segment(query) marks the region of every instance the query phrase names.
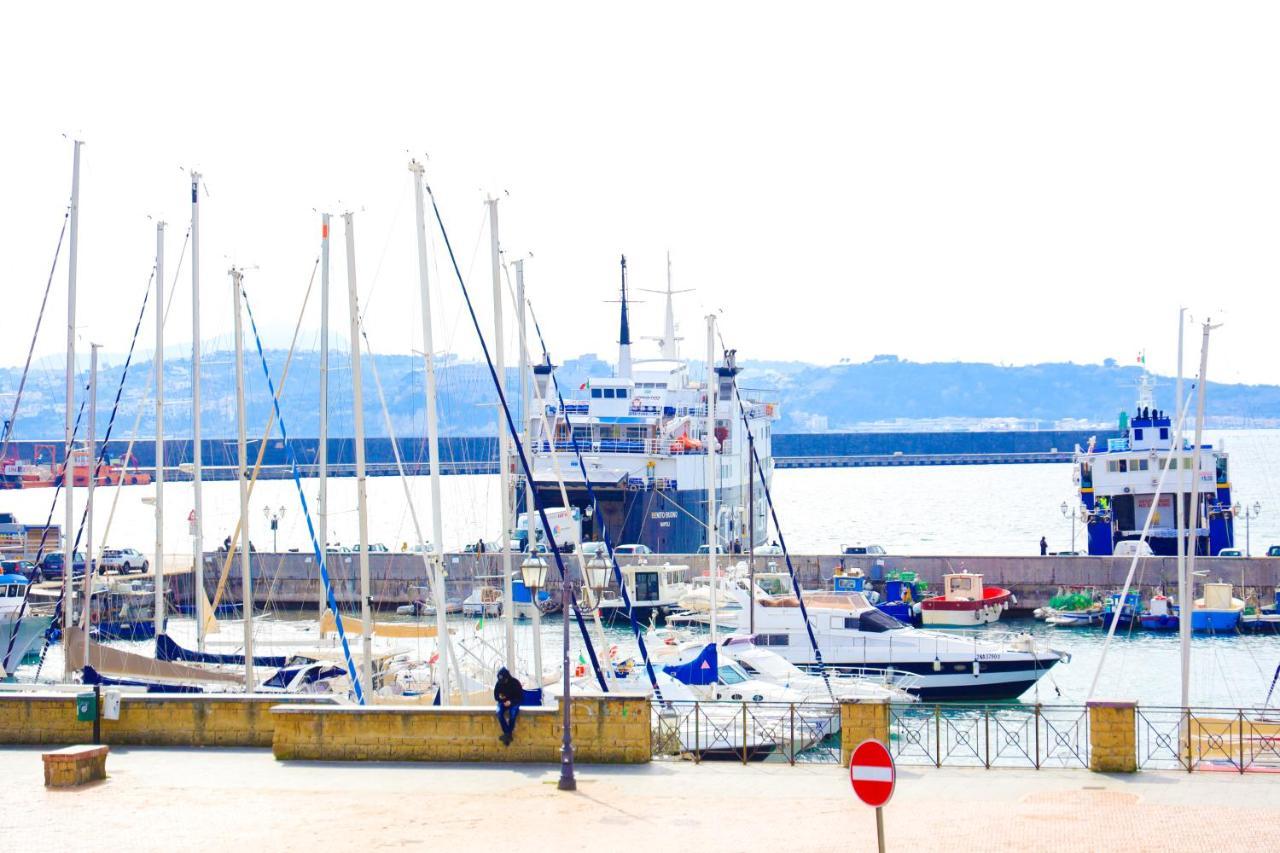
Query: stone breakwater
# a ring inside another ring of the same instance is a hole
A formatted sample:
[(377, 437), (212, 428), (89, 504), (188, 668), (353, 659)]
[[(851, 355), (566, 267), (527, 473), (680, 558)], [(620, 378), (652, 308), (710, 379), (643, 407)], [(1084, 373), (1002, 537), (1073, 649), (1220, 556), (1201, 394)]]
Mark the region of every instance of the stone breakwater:
[[(1103, 594), (1120, 589), (1131, 566), (1131, 557), (889, 556), (875, 558), (828, 555), (796, 555), (790, 560), (804, 588), (829, 587), (835, 571), (859, 568), (874, 582), (890, 571), (914, 571), (934, 589), (940, 589), (943, 573), (962, 570), (983, 574), (985, 584), (1010, 589), (1018, 599), (1013, 614), (1027, 614), (1063, 590), (1093, 589)], [(259, 605), (290, 609), (313, 609), (322, 597), (315, 555), (295, 552), (274, 553), (257, 552), (251, 557), (255, 600)], [(428, 572), (420, 553), (371, 553), (370, 557), (371, 593), (376, 609), (391, 608), (424, 598)], [(1256, 594), (1264, 603), (1271, 601), (1280, 582), (1280, 558), (1198, 558), (1197, 571), (1207, 572), (1200, 580), (1225, 580), (1236, 585), (1236, 593)], [(502, 576), (501, 554), (444, 554), (447, 576), (447, 598), (458, 603), (470, 593), (478, 577)], [(339, 604), (358, 605), (358, 554), (334, 553), (328, 556), (327, 566)], [(1176, 559), (1159, 557), (1141, 559), (1134, 580), (1144, 598), (1159, 590), (1176, 592)], [(651, 565), (671, 564), (688, 566), (690, 577), (707, 572), (705, 555), (652, 555), (644, 559)], [(193, 574), (179, 571), (170, 578), (174, 601), (188, 605), (192, 599)], [(212, 596), (225, 559), (223, 554), (205, 554), (205, 581), (208, 594)], [(233, 559), (223, 601), (240, 602), (239, 559)], [(786, 563), (781, 557), (756, 557), (756, 571), (786, 571)], [(565, 555), (565, 566), (577, 579), (580, 565), (576, 555)], [(624, 565), (640, 562), (640, 557), (619, 558)], [(720, 557), (722, 565), (742, 558)], [(513, 554), (512, 565), (517, 568), (522, 557)], [(551, 577), (557, 576), (553, 560)]]

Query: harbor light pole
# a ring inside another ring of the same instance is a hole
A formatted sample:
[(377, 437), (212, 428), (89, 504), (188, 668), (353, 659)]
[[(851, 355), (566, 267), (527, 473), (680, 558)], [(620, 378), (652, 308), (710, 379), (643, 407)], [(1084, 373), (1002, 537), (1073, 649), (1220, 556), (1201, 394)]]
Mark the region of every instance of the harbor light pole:
[(573, 592), (567, 567), (562, 573), (562, 624), (563, 717), (562, 724), (561, 774), (558, 783), (558, 789), (562, 791), (576, 791), (576, 780), (574, 775), (573, 750), (571, 730), (570, 671), (570, 600)]
[(1250, 535), (1250, 523), (1252, 519), (1258, 517), (1261, 511), (1261, 503), (1256, 500), (1253, 506), (1243, 506), (1238, 501), (1234, 506), (1232, 510), (1237, 519), (1243, 517), (1246, 522), (1246, 557), (1251, 556)]
[(278, 553), (278, 529), (279, 523), (286, 514), (286, 507), (282, 505), (278, 509), (274, 511), (268, 506), (264, 505), (263, 510), (264, 517), (269, 521), (270, 526), (273, 536), (273, 553)]
[(1063, 516), (1070, 521), (1071, 529), (1071, 552), (1074, 557), (1076, 548), (1076, 534), (1075, 515), (1067, 501), (1063, 501), (1060, 507)]

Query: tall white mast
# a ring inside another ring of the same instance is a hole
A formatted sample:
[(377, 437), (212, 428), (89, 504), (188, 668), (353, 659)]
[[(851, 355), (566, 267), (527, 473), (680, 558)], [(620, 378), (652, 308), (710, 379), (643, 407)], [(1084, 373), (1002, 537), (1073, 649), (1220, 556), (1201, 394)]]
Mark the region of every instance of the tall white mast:
[(1191, 491), (1191, 547), (1187, 556), (1186, 573), (1188, 600), (1179, 602), (1180, 612), (1179, 624), (1182, 659), (1184, 668), (1182, 686), (1184, 707), (1188, 707), (1190, 683), (1190, 624), (1194, 607), (1194, 575), (1198, 548), (1198, 537), (1200, 510), (1199, 488), (1201, 452), (1203, 433), (1209, 339), (1212, 326), (1207, 320), (1203, 325), (1203, 333), (1199, 373), (1196, 392), (1197, 396), (1196, 421), (1192, 457), (1193, 481)]
[[(329, 361), (329, 325), (330, 313), (329, 302), (330, 280), (330, 213), (322, 213), (321, 273), (321, 305), (319, 416), (317, 517), (319, 526), (321, 547), (328, 553), (327, 500), (327, 468)], [(318, 589), (318, 617), (322, 617), (328, 605), (328, 598), (322, 577), (317, 577)]]
[(424, 367), (426, 390), (426, 413), (430, 478), (433, 549), (431, 556), (433, 571), (432, 587), (434, 592), (437, 636), (437, 670), (440, 674), (440, 701), (443, 706), (449, 704), (449, 655), (446, 610), (447, 604), (445, 570), (443, 560), (442, 498), (438, 425), (436, 377), (435, 372), (429, 281), (422, 165), (415, 160), (408, 166), (414, 175), (417, 249), (423, 334)]
[[(64, 571), (62, 629), (65, 637), (71, 625), (72, 578), (74, 565), (74, 479), (71, 474), (71, 455), (74, 437), (75, 378), (75, 349), (76, 287), (78, 256), (78, 241), (80, 158), (81, 141), (75, 140), (73, 151), (73, 169), (72, 192), (69, 214), (68, 304), (65, 386), (66, 401), (63, 482), (65, 519), (63, 534)], [(64, 676), (70, 677), (69, 656), (64, 656)]]
[(489, 214), (495, 333), (495, 368), (499, 392), (497, 419), (499, 443), (502, 554), (504, 607), (503, 611), (506, 642), (506, 665), (509, 670), (516, 670), (515, 649), (515, 634), (512, 573), (513, 569), (510, 542), (513, 525), (512, 520), (510, 469), (510, 438), (501, 400), (505, 398), (504, 328), (503, 319), (497, 199), (491, 198), (486, 201), (489, 207)]
[(249, 506), (246, 427), (247, 415), (245, 404), (242, 305), (242, 271), (234, 266), (230, 271), (233, 287), (234, 313), (235, 364), (237, 408), (238, 447), (237, 477), (239, 485), (240, 539), (239, 545), (244, 627), (245, 687), (246, 692), (251, 692), (255, 686), (253, 656), (252, 611), (253, 600), (249, 530)]
[(366, 467), (365, 459), (360, 324), (356, 275), (353, 212), (344, 213), (350, 331), (356, 466), (357, 501), (359, 534), (359, 570), (362, 622), (362, 650), (363, 656), (361, 678), (365, 697), (372, 697), (372, 619), (370, 589)]
[[(531, 408), (529, 399), (530, 387), (530, 369), (527, 345), (527, 307), (524, 284), (523, 259), (519, 259), (514, 262), (516, 273), (516, 297), (518, 317), (519, 352), (519, 390), (521, 405), (523, 439), (526, 453), (531, 453)], [(530, 589), (533, 633), (533, 656), (534, 676), (537, 686), (541, 686), (543, 675), (540, 615), (536, 591)], [(526, 476), (525, 487), (526, 540), (531, 550), (534, 546), (533, 532), (535, 528), (535, 508), (532, 482)]]
[(201, 353), (199, 219), (198, 188), (201, 176), (197, 171), (191, 173), (192, 321), (193, 334), (192, 349), (192, 371), (193, 501), (194, 505), (193, 544), (193, 556), (194, 600), (198, 651), (204, 651), (206, 639), (203, 544), (201, 394)]
[[(1185, 532), (1187, 528), (1186, 517), (1189, 502), (1185, 500), (1183, 488), (1178, 486), (1175, 511), (1176, 528), (1177, 582), (1177, 598), (1180, 611), (1179, 626), (1181, 703), (1182, 707), (1189, 707), (1191, 616), (1192, 603), (1188, 595), (1192, 588), (1188, 580)], [(1179, 417), (1179, 426), (1184, 422), (1183, 371), (1183, 362), (1185, 319), (1186, 308), (1180, 308), (1179, 313), (1177, 376), (1175, 390), (1175, 417)], [(1180, 445), (1174, 449), (1175, 458), (1180, 459), (1183, 449)], [(1177, 481), (1180, 485), (1183, 479), (1180, 475)]]
[(705, 476), (707, 496), (707, 518), (708, 568), (710, 583), (710, 623), (712, 644), (718, 642), (718, 581), (716, 552), (718, 545), (716, 494), (716, 470), (717, 464), (715, 426), (716, 418), (715, 329), (715, 315), (707, 315), (707, 385), (706, 392), (707, 402), (705, 436), (706, 460)]
[(98, 359), (99, 344), (91, 343), (87, 446), (90, 467), (87, 488), (86, 521), (86, 564), (84, 578), (81, 617), (81, 629), (83, 637), (83, 659), (87, 664), (89, 660), (89, 638), (92, 583), (95, 575), (94, 544), (94, 492), (98, 471), (96, 441), (96, 416), (97, 394)]
[(166, 224), (162, 221), (157, 223), (156, 243), (156, 298), (155, 302), (156, 324), (156, 346), (154, 359), (155, 373), (155, 504), (154, 613), (155, 635), (158, 639), (164, 631), (165, 618), (164, 607), (164, 492), (165, 474), (164, 411), (164, 279), (164, 241)]

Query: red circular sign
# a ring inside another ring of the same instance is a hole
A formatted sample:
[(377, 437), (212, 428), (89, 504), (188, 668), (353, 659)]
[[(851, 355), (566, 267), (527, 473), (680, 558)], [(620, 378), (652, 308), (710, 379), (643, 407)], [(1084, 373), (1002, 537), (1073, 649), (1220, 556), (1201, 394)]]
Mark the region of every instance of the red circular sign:
[(891, 799), (896, 784), (896, 772), (893, 760), (887, 748), (877, 740), (865, 740), (852, 751), (849, 768), (851, 784), (856, 795), (866, 804), (873, 807), (881, 807)]

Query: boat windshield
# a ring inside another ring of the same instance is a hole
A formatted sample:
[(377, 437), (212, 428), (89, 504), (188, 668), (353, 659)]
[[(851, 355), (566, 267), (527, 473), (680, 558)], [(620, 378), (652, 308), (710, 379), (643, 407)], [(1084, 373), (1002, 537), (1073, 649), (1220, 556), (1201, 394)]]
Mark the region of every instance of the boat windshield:
[(877, 609), (862, 612), (858, 618), (858, 630), (870, 633), (878, 633), (895, 630), (907, 627), (904, 623)]
[(747, 680), (743, 673), (731, 666), (721, 665), (719, 668), (719, 680), (722, 684), (729, 685), (741, 683)]

